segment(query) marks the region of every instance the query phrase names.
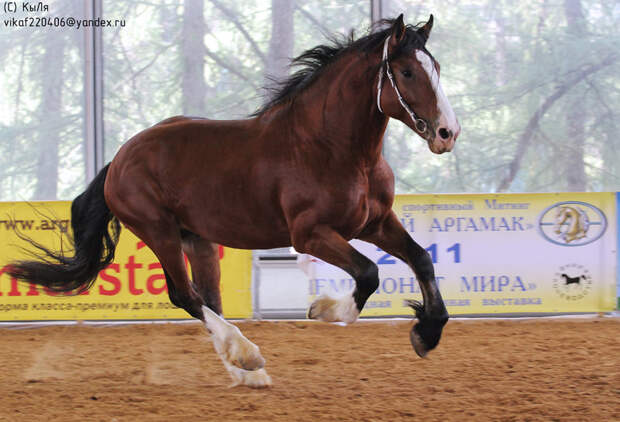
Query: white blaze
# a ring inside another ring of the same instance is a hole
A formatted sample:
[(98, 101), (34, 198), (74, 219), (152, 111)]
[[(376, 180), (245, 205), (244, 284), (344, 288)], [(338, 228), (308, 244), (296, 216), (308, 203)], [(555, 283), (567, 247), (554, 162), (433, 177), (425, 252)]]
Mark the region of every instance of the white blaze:
[(439, 75), (429, 55), (421, 50), (416, 50), (416, 56), (428, 76), (436, 96), (438, 109), (440, 114), (439, 128), (443, 127), (452, 131), (453, 134), (457, 132), (459, 126), (454, 112), (443, 90), (439, 80)]

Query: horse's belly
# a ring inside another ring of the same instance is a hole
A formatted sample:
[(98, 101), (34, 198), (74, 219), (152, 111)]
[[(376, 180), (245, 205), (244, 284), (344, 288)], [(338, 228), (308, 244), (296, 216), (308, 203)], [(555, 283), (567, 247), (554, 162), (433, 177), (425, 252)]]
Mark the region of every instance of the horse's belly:
[(191, 216), (183, 216), (180, 220), (182, 226), (188, 230), (198, 234), (202, 237), (216, 243), (235, 248), (244, 249), (265, 249), (290, 246), (290, 235), (285, 222), (281, 217), (269, 213), (248, 203), (229, 204), (221, 203), (216, 207), (201, 210), (204, 211)]
[(246, 226), (241, 224), (238, 224), (226, 230), (221, 230), (217, 229), (205, 232), (204, 236), (213, 242), (226, 246), (239, 249), (267, 249), (291, 246), (290, 235), (288, 231), (270, 230), (265, 230), (265, 227), (258, 230), (251, 226)]

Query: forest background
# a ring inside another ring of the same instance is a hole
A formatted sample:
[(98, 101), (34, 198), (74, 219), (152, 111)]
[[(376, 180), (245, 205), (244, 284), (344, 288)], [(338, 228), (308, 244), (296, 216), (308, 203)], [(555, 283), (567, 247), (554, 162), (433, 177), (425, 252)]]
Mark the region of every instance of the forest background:
[[(620, 113), (620, 2), (616, 0), (477, 0), (473, 1), (439, 0), (421, 1), (385, 0), (379, 2), (383, 17), (394, 17), (403, 12), (408, 23), (416, 24), (434, 13), (435, 25), (427, 46), (441, 64), (441, 81), (463, 128), (453, 153), (434, 156), (417, 136), (398, 121), (390, 120), (383, 153), (395, 172), (397, 193), (605, 191), (620, 191), (620, 140), (617, 136)], [(328, 35), (354, 33), (362, 37), (371, 26), (371, 2), (335, 0), (211, 0), (157, 1), (103, 0), (103, 18), (125, 20), (125, 26), (102, 28), (103, 95), (99, 99), (103, 112), (104, 161), (110, 161), (119, 147), (137, 132), (168, 117), (181, 114), (219, 119), (245, 118), (258, 108), (270, 91), (263, 89), (273, 85), (271, 78), (282, 79), (290, 73), (289, 59), (316, 45), (326, 43)], [(86, 41), (82, 30), (47, 28), (11, 28), (0, 24), (0, 201), (70, 199), (80, 193), (88, 181), (86, 169), (86, 118), (85, 85)], [(85, 2), (69, 0), (46, 1), (52, 15), (82, 17)]]

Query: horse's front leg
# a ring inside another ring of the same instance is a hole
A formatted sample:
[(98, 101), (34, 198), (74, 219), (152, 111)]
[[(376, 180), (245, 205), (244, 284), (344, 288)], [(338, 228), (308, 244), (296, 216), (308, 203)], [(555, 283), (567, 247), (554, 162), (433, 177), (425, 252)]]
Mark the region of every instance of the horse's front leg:
[(410, 337), (414, 349), (419, 356), (423, 357), (438, 344), (444, 326), (448, 320), (449, 316), (438, 288), (435, 278), (432, 260), (428, 252), (411, 238), (394, 213), (391, 210), (389, 215), (377, 225), (372, 228), (371, 232), (363, 234), (360, 239), (373, 243), (385, 251), (407, 263), (413, 270), (420, 285), (423, 297), (423, 303), (411, 300), (405, 302), (413, 308), (419, 321), (411, 330)]
[(377, 265), (353, 248), (342, 236), (328, 226), (319, 226), (307, 231), (298, 231), (293, 233), (293, 245), (298, 251), (310, 254), (331, 264), (339, 267), (347, 272), (355, 279), (356, 287), (352, 294), (339, 298), (334, 298), (324, 295), (315, 300), (308, 311), (309, 318), (332, 322), (337, 321), (348, 323), (354, 322), (363, 308), (368, 298), (377, 288), (379, 284)]

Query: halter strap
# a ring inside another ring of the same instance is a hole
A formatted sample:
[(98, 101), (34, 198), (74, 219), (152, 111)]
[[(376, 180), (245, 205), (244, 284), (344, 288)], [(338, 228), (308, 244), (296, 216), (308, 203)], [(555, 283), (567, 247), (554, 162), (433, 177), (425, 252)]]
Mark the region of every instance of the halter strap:
[(379, 73), (377, 89), (377, 107), (381, 113), (385, 114), (381, 106), (381, 96), (383, 79), (384, 67), (391, 85), (394, 90), (401, 105), (409, 115), (418, 131), (423, 134), (427, 132), (428, 126), (427, 122), (417, 116), (403, 98), (397, 86), (388, 61), (388, 47), (390, 36), (385, 39), (383, 51), (381, 66)]

